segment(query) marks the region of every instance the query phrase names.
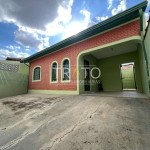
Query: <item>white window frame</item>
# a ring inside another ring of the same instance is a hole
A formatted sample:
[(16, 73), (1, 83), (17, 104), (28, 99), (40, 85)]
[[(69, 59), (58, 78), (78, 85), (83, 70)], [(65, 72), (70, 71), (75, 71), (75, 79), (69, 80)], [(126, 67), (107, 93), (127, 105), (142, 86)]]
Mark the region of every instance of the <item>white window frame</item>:
[[(61, 81), (62, 83), (67, 82), (71, 82), (71, 69), (70, 65), (71, 67), (70, 59), (67, 57), (63, 58), (63, 60), (61, 62)], [(63, 69), (63, 62), (66, 60), (70, 61), (69, 62), (69, 69), (70, 73), (69, 76), (69, 80), (63, 80), (63, 72), (64, 74)]]
[[(58, 62), (57, 61), (53, 61), (50, 66), (50, 83), (58, 83)], [(52, 67), (55, 62), (57, 64), (56, 77), (57, 80), (56, 81), (52, 81)]]

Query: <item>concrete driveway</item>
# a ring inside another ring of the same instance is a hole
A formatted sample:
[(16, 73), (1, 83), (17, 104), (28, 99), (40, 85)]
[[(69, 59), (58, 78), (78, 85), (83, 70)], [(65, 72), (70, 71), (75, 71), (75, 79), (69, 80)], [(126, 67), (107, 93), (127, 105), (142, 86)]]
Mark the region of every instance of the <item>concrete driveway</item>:
[(75, 96), (47, 95), (40, 95), (26, 94), (28, 95), (23, 95), (0, 99), (0, 150), (71, 150), (150, 150), (150, 100), (145, 98), (120, 97), (94, 96), (89, 96), (85, 95)]

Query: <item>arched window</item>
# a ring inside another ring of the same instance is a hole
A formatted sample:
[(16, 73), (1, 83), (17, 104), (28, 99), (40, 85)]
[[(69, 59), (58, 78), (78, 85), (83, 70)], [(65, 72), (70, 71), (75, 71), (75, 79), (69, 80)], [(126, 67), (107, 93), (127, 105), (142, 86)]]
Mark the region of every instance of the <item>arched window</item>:
[(41, 67), (35, 67), (33, 71), (33, 79), (34, 81), (38, 81), (41, 80)]
[(70, 66), (69, 61), (70, 60), (66, 59), (63, 61), (62, 68), (62, 79), (63, 81), (70, 80)]
[(54, 62), (53, 64), (52, 62), (51, 68), (52, 66), (51, 73), (51, 82), (56, 82), (58, 79), (58, 66), (56, 62)]

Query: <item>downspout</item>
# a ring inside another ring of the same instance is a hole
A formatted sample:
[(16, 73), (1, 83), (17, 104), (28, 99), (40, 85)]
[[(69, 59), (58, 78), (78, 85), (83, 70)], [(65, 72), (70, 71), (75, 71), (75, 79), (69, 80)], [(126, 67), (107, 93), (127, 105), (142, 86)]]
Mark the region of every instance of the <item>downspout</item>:
[(148, 59), (145, 45), (144, 38), (144, 34), (143, 21), (143, 10), (141, 9), (139, 10), (140, 20), (140, 31), (141, 35), (142, 45), (144, 53), (144, 56), (146, 64), (146, 69), (148, 80), (149, 93), (150, 95), (150, 81), (149, 70)]
[(27, 85), (27, 94), (28, 92), (29, 80), (30, 70), (30, 66), (27, 64), (23, 62), (25, 65), (29, 67), (29, 72)]
[(23, 62), (26, 66), (31, 67), (29, 65)]

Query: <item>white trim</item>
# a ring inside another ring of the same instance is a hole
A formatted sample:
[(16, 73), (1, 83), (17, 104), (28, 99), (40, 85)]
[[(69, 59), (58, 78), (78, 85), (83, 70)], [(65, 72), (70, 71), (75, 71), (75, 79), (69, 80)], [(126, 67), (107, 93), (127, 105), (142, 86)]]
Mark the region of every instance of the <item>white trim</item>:
[[(41, 71), (41, 66), (36, 66), (32, 69), (32, 82), (37, 82), (41, 81), (41, 73), (42, 69)], [(36, 67), (40, 67), (40, 80), (35, 80), (33, 79), (34, 77), (34, 72), (35, 68), (38, 68)]]
[[(61, 83), (62, 83), (66, 82), (64, 83), (69, 82), (71, 81), (71, 69), (70, 65), (71, 67), (70, 62), (70, 58), (66, 57), (64, 58), (63, 59), (61, 62)], [(70, 71), (69, 76), (69, 80), (63, 80), (63, 64), (64, 60), (67, 60), (69, 61), (69, 73)]]
[[(58, 62), (57, 61), (53, 61), (50, 66), (50, 83), (58, 83)], [(57, 64), (56, 77), (57, 80), (56, 81), (52, 81), (52, 67), (53, 63), (56, 63)]]

